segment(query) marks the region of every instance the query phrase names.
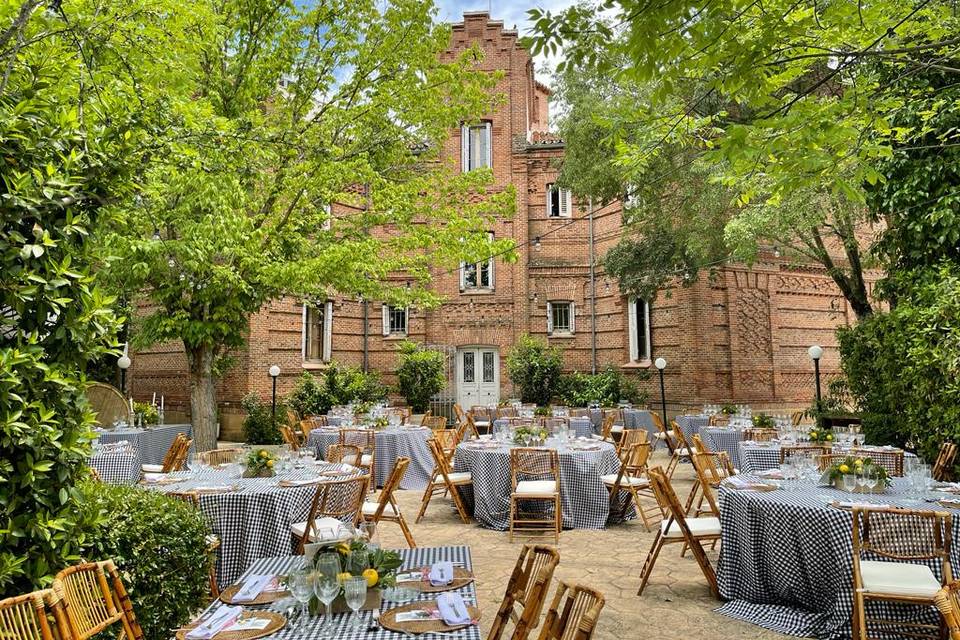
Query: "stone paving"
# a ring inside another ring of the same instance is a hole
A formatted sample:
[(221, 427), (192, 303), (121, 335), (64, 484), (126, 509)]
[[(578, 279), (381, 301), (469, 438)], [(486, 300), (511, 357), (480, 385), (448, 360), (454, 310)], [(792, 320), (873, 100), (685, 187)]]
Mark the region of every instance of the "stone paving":
[[(699, 568), (690, 555), (680, 558), (680, 545), (670, 545), (662, 551), (643, 597), (636, 596), (640, 570), (655, 534), (646, 532), (638, 520), (603, 530), (568, 530), (561, 533), (559, 549), (562, 557), (554, 578), (583, 582), (600, 590), (606, 595), (606, 604), (594, 637), (600, 640), (627, 638), (696, 638), (700, 640), (724, 639), (787, 638), (779, 634), (713, 613), (719, 602), (712, 598)], [(419, 546), (465, 544), (471, 547), (481, 608), (484, 613), (482, 624), (484, 637), (489, 629), (490, 617), (495, 614), (523, 541), (538, 541), (536, 537), (516, 538), (512, 545), (506, 532), (484, 530), (475, 524), (464, 525), (453, 510), (449, 498), (435, 497), (420, 524), (413, 524), (421, 496), (421, 491), (399, 491), (397, 495), (401, 508), (411, 525), (416, 542)], [(386, 522), (380, 528), (381, 544), (386, 547), (403, 547), (404, 542), (397, 526)], [(691, 466), (684, 464), (676, 471), (674, 482), (678, 495), (685, 499), (693, 474)], [(657, 453), (652, 465), (666, 464), (666, 453)], [(717, 553), (707, 549), (712, 561), (716, 563)], [(540, 540), (552, 545), (552, 535)]]

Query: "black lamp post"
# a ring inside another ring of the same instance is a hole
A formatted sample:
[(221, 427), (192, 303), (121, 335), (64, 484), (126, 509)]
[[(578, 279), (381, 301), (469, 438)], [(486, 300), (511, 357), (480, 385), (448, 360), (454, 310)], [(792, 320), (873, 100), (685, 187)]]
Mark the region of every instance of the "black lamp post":
[(128, 355), (128, 347), (125, 343), (123, 354), (118, 358), (117, 365), (120, 370), (121, 376), (121, 393), (125, 395), (126, 375), (126, 371), (131, 365), (131, 360)]
[(808, 354), (814, 363), (815, 375), (816, 406), (819, 420), (819, 414), (822, 410), (821, 403), (821, 392), (820, 373), (819, 362), (823, 354), (822, 346), (814, 345), (808, 348)]
[(277, 365), (272, 365), (269, 370), (269, 374), (272, 379), (272, 425), (275, 430), (276, 427), (276, 398), (277, 378), (280, 374), (280, 367)]
[(659, 357), (654, 361), (655, 366), (658, 370), (659, 376), (661, 395), (661, 401), (662, 417), (664, 426), (668, 425), (665, 399), (664, 369), (667, 365), (666, 359)]

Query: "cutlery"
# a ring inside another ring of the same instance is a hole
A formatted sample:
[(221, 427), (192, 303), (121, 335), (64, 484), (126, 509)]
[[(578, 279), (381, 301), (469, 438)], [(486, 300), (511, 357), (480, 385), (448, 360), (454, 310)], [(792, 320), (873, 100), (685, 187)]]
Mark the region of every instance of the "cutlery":
[(377, 632), (381, 627), (379, 620), (380, 614), (379, 610), (374, 610), (372, 614), (372, 620), (366, 631), (369, 633)]

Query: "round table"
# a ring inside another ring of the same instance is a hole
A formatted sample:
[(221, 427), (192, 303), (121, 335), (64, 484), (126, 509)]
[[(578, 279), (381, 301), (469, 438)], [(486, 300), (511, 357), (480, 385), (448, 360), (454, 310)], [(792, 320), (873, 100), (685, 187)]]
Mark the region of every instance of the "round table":
[(100, 479), (104, 482), (112, 484), (134, 484), (140, 479), (142, 462), (139, 450), (135, 447), (129, 446), (111, 447), (105, 450), (94, 450), (89, 460), (89, 466), (96, 471)]
[[(171, 473), (167, 475), (183, 481), (170, 484), (143, 484), (147, 488), (165, 493), (180, 493), (200, 489), (199, 506), (221, 543), (218, 553), (218, 580), (220, 584), (229, 584), (235, 581), (251, 563), (261, 558), (292, 554), (294, 550), (291, 524), (306, 521), (319, 484), (281, 488), (278, 483), (282, 480), (308, 480), (317, 478), (319, 473), (336, 467), (325, 463), (312, 464), (268, 478), (242, 478), (232, 471), (221, 468)], [(202, 493), (204, 488), (231, 486), (236, 490), (213, 493)], [(359, 471), (353, 474), (325, 477), (328, 481), (339, 480), (360, 475)]]
[[(578, 441), (574, 446), (589, 447), (589, 450), (572, 449), (567, 446), (559, 446), (561, 497), (564, 528), (604, 529), (609, 520), (609, 492), (600, 479), (603, 475), (615, 473), (619, 470), (619, 461), (613, 445), (602, 441)], [(454, 461), (456, 471), (472, 473), (472, 498), (468, 487), (463, 491), (468, 503), (472, 502), (474, 518), (485, 528), (504, 530), (509, 529), (510, 495), (512, 490), (510, 466), (510, 453), (511, 445), (489, 441), (458, 444)]]
[(657, 430), (654, 424), (653, 419), (649, 410), (635, 409), (623, 409), (623, 418), (624, 428), (629, 429), (634, 429), (645, 428), (648, 432), (649, 442), (656, 442), (655, 438)]
[(743, 431), (737, 428), (721, 427), (706, 427), (700, 429), (700, 434), (705, 444), (710, 451), (717, 452), (723, 451), (727, 453), (734, 467), (739, 470), (741, 466), (739, 447), (743, 435)]
[[(375, 456), (375, 473), (377, 486), (382, 486), (388, 477), (398, 457), (409, 457), (410, 461), (400, 486), (404, 489), (422, 489), (429, 483), (435, 463), (426, 441), (432, 436), (429, 428), (415, 427), (377, 430), (375, 434), (376, 445)], [(318, 459), (324, 458), (328, 447), (339, 442), (339, 429), (320, 428), (311, 431), (306, 446), (315, 450)]]
[(188, 437), (192, 437), (192, 424), (165, 424), (141, 428), (126, 427), (109, 430), (96, 431), (96, 442), (105, 444), (114, 443), (125, 440), (140, 451), (142, 464), (158, 465), (163, 463), (164, 458), (172, 443), (178, 433), (185, 433)]
[(709, 426), (709, 416), (703, 415), (678, 415), (675, 419), (685, 436), (688, 442), (692, 442), (692, 436), (700, 434), (700, 430)]
[[(568, 419), (570, 428), (576, 437), (585, 438), (591, 437), (595, 433), (591, 419), (586, 417), (573, 417)], [(497, 428), (505, 425), (509, 425), (509, 420), (505, 418), (500, 418), (494, 421), (494, 427)]]
[[(829, 506), (830, 501), (862, 501), (918, 509), (942, 508), (929, 503), (912, 500), (906, 480), (897, 477), (885, 494), (869, 496), (856, 495), (825, 487), (806, 486), (799, 490), (762, 492), (738, 491), (722, 486), (719, 495), (721, 503), (722, 553), (717, 575), (722, 598), (730, 601), (717, 610), (725, 615), (750, 622), (780, 633), (825, 639), (849, 638), (852, 609), (852, 573), (851, 510)], [(905, 614), (915, 617), (919, 609), (900, 610), (888, 606), (881, 616), (896, 620)], [(952, 566), (960, 568), (960, 547), (953, 545)], [(954, 517), (954, 540), (960, 533), (960, 517)]]

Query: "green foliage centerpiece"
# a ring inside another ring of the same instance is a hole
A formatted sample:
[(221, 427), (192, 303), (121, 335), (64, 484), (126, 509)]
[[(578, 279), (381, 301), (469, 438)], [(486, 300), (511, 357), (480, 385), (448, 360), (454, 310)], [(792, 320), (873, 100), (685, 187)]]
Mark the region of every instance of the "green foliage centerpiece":
[(776, 425), (774, 419), (766, 413), (760, 413), (752, 417), (752, 423), (755, 429), (774, 429)]
[(264, 449), (259, 449), (248, 453), (245, 460), (245, 464), (246, 468), (242, 476), (248, 478), (265, 477), (271, 477), (275, 474), (273, 469), (276, 459), (270, 452)]
[[(362, 608), (367, 609), (369, 605), (379, 606), (380, 599), (380, 590), (396, 586), (397, 572), (404, 562), (398, 552), (371, 545), (364, 536), (359, 535), (347, 541), (335, 542), (321, 546), (310, 559), (311, 566), (317, 568), (319, 558), (332, 553), (336, 555), (340, 565), (338, 579), (341, 584), (352, 576), (361, 576), (366, 579), (368, 590), (367, 603)], [(346, 606), (341, 593), (333, 603), (333, 611), (347, 611)], [(312, 614), (318, 613), (320, 609), (319, 600), (315, 597), (310, 600), (309, 608)]]
[(543, 446), (548, 434), (545, 427), (537, 425), (524, 425), (516, 428), (513, 437), (513, 442), (520, 446)]
[(859, 487), (853, 490), (860, 493), (871, 492), (875, 493), (884, 491), (890, 483), (890, 476), (886, 469), (869, 458), (857, 458), (849, 455), (832, 465), (824, 474), (822, 480), (823, 484), (832, 484), (839, 489), (844, 489), (844, 477), (868, 474), (876, 478), (876, 486), (871, 489)]
[(827, 429), (818, 429), (814, 428), (809, 431), (808, 436), (810, 442), (828, 444), (834, 442), (834, 436), (831, 430)]

